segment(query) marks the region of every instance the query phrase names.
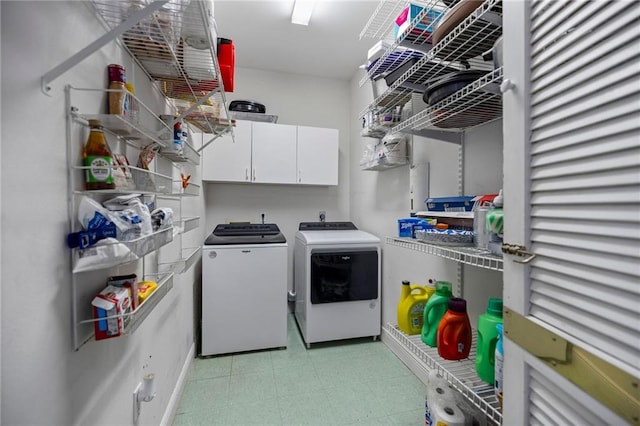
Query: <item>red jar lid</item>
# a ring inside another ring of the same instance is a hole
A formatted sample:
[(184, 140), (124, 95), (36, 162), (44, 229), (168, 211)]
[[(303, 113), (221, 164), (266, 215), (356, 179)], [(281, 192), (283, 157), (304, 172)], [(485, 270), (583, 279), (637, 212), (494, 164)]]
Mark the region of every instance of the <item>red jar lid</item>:
[(109, 64), (108, 67), (109, 81), (112, 82), (114, 81), (126, 83), (126, 78), (125, 69), (123, 66), (116, 64)]

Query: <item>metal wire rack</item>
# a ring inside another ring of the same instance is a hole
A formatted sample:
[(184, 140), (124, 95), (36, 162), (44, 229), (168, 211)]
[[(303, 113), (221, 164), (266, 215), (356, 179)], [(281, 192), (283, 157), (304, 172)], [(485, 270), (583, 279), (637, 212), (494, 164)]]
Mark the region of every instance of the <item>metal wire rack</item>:
[[(389, 58), (393, 57), (397, 51), (402, 50), (402, 46), (425, 53), (431, 49), (431, 35), (443, 14), (448, 9), (436, 0), (431, 0), (420, 3), (423, 8), (419, 14), (411, 21), (409, 25), (396, 39), (380, 58), (367, 69), (367, 73), (363, 77), (360, 82), (361, 87), (369, 80), (380, 73), (383, 65), (388, 69), (392, 69), (401, 64), (402, 60), (398, 59), (396, 63), (389, 67)], [(378, 23), (383, 26), (376, 32), (382, 36), (387, 36), (393, 26), (395, 15), (391, 19), (387, 18), (379, 21), (372, 18), (371, 23)], [(399, 12), (409, 3), (403, 0), (396, 2)], [(386, 33), (380, 34), (384, 27)], [(377, 16), (374, 11), (374, 17)]]
[(477, 249), (472, 247), (453, 247), (436, 245), (409, 238), (391, 237), (387, 237), (385, 242), (389, 245), (405, 248), (456, 261), (457, 262), (495, 271), (503, 271), (503, 259), (484, 250)]
[(493, 386), (489, 385), (481, 380), (478, 376), (475, 369), (476, 339), (477, 334), (474, 329), (471, 349), (469, 358), (461, 361), (453, 361), (445, 360), (439, 356), (437, 349), (426, 346), (421, 340), (420, 335), (409, 336), (404, 333), (396, 326), (389, 323), (385, 325), (385, 330), (393, 340), (395, 344), (411, 354), (431, 369), (435, 369), (439, 373), (465, 397), (486, 415), (489, 420), (496, 424), (502, 424), (502, 415), (499, 408), (499, 403), (495, 395)]
[(458, 131), (471, 128), (502, 117), (502, 97), (498, 87), (502, 81), (502, 68), (498, 68), (434, 105), (416, 114), (392, 128), (391, 132), (398, 132), (410, 130), (419, 131), (423, 129), (436, 127), (441, 129)]
[(396, 2), (385, 0), (381, 0), (378, 6), (363, 29), (360, 34), (360, 39), (367, 38), (372, 38), (381, 39), (387, 36), (392, 31), (394, 20), (403, 9), (408, 6), (409, 2), (408, 0), (404, 0)]
[[(419, 23), (426, 18), (434, 26), (444, 14), (442, 4), (436, 1), (429, 2), (407, 29), (375, 64), (371, 65), (361, 81), (361, 86), (384, 70), (392, 69), (404, 63), (396, 52), (405, 46), (426, 52), (420, 59), (398, 78), (361, 113), (361, 118), (374, 109), (388, 109), (402, 106), (410, 100), (412, 93), (425, 91), (431, 81), (449, 73), (470, 68), (479, 70), (492, 71), (492, 65), (481, 58), (481, 54), (490, 50), (495, 42), (502, 33), (501, 23), (502, 5), (501, 0), (487, 0), (433, 47), (432, 44), (432, 27)], [(494, 84), (491, 88), (492, 92), (483, 94), (479, 91), (474, 91), (474, 95), (462, 101), (462, 94), (456, 94), (460, 103), (437, 114), (433, 111), (421, 114), (420, 123), (415, 116), (395, 127), (394, 131), (420, 134), (419, 130), (427, 128), (458, 132), (501, 117), (502, 109), (499, 92)], [(491, 83), (500, 83), (501, 72), (499, 78), (493, 71)], [(477, 89), (480, 84), (488, 82), (482, 79), (472, 86)], [(469, 87), (464, 90), (465, 96), (473, 92)], [(393, 58), (399, 58), (395, 63)]]
[(103, 321), (111, 319), (123, 319), (127, 324), (124, 331), (124, 335), (131, 335), (142, 323), (151, 312), (169, 292), (173, 287), (174, 273), (164, 273), (162, 274), (149, 274), (144, 276), (143, 280), (149, 280), (156, 281), (158, 286), (155, 291), (134, 310), (129, 313), (121, 314), (115, 316), (89, 319), (77, 321), (76, 327), (82, 326), (85, 333), (81, 342), (79, 342), (78, 348), (87, 343), (94, 338), (93, 329), (93, 324), (99, 321)]
[[(133, 26), (120, 35), (121, 41), (151, 79), (157, 81), (160, 89), (166, 97), (189, 102), (190, 108), (184, 111), (180, 118), (197, 123), (199, 128), (208, 133), (217, 134), (231, 130), (231, 123), (228, 119), (224, 89), (216, 53), (215, 23), (205, 7), (205, 2), (187, 2), (179, 0), (169, 0), (156, 10), (137, 20)], [(140, 16), (140, 12), (151, 7), (141, 0), (127, 1), (93, 1), (93, 5), (97, 13), (112, 31), (134, 16)], [(213, 112), (205, 107), (215, 107)]]

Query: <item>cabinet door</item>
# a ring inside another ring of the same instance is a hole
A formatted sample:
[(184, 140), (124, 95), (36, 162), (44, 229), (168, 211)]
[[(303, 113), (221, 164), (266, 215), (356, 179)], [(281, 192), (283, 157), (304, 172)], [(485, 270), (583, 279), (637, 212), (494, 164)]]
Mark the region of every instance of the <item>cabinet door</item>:
[[(202, 181), (211, 181), (250, 182), (251, 173), (251, 157), (252, 123), (249, 121), (237, 121), (234, 129), (235, 143), (230, 134), (223, 136), (213, 142), (203, 150), (202, 159)], [(206, 139), (209, 135), (204, 135)]]
[(259, 183), (296, 183), (296, 126), (288, 125), (253, 122), (252, 147), (252, 181)]
[[(504, 358), (504, 424), (637, 424), (640, 407), (637, 396), (640, 352), (640, 214), (640, 120), (637, 26), (640, 15), (639, 2), (551, 2), (536, 0), (529, 2), (504, 2), (504, 40), (505, 78), (504, 111), (504, 243), (523, 246), (535, 256), (504, 255), (505, 337)], [(595, 16), (607, 24), (599, 26), (590, 19)]]
[(297, 182), (302, 184), (325, 185), (338, 185), (338, 179), (339, 131), (335, 129), (298, 126), (297, 143), (297, 173), (298, 178)]

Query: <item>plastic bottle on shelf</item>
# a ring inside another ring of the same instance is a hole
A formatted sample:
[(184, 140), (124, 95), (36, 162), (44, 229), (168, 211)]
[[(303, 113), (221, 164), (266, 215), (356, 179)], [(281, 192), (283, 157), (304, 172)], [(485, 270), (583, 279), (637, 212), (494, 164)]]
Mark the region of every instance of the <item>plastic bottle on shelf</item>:
[(495, 393), (500, 405), (500, 409), (502, 412), (503, 400), (503, 366), (504, 360), (503, 337), (503, 324), (497, 324), (496, 327), (498, 335), (495, 352), (495, 370), (494, 383)]
[(498, 338), (498, 333), (496, 325), (503, 323), (503, 316), (502, 312), (503, 302), (501, 298), (490, 298), (485, 312), (478, 317), (478, 321), (477, 330), (478, 334), (476, 359), (475, 360), (476, 371), (481, 379), (490, 384), (494, 383), (495, 350)]
[(135, 125), (139, 124), (139, 106), (137, 101), (134, 96), (135, 93), (133, 84), (129, 83), (125, 83), (126, 90), (128, 92), (126, 96), (127, 100), (126, 105), (126, 110), (125, 112), (128, 119), (131, 123)]
[(431, 347), (436, 347), (437, 343), (437, 331), (439, 323), (441, 319), (447, 310), (447, 305), (450, 298), (453, 297), (451, 289), (452, 287), (451, 283), (444, 281), (437, 281), (435, 284), (435, 292), (426, 303), (423, 315), (423, 324), (421, 332), (421, 340), (427, 345)]
[(492, 205), (486, 215), (487, 227), (489, 234), (489, 241), (488, 246), (490, 251), (495, 255), (502, 256), (501, 246), (502, 247), (504, 227), (503, 216), (503, 193), (501, 188), (499, 194), (495, 197)]
[(470, 352), (472, 339), (472, 331), (468, 315), (466, 309), (466, 300), (459, 298), (451, 298), (448, 302), (448, 309), (442, 318), (438, 326), (437, 335), (437, 343), (438, 353), (443, 359), (452, 360), (459, 360), (467, 358)]
[(426, 303), (430, 296), (434, 293), (435, 289), (432, 287), (417, 285), (411, 285), (407, 279), (402, 281), (400, 300), (397, 307), (397, 316), (398, 326), (405, 334), (410, 335), (420, 334), (422, 329), (424, 309)]
[(109, 92), (109, 114), (124, 115), (125, 111), (125, 103), (127, 91), (126, 86), (126, 76), (124, 67), (117, 64), (108, 64), (109, 83), (108, 90), (116, 90), (118, 91)]
[(87, 142), (84, 147), (83, 152), (83, 162), (85, 167), (87, 167), (85, 174), (85, 189), (90, 190), (115, 189), (115, 184), (113, 176), (113, 162), (112, 153), (102, 129), (102, 124), (100, 120), (89, 120), (90, 132)]

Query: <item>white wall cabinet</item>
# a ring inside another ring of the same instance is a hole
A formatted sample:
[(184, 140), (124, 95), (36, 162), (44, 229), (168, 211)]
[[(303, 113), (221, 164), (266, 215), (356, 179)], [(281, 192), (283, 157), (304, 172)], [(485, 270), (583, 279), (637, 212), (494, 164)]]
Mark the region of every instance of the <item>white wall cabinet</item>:
[(237, 121), (234, 130), (235, 143), (230, 134), (224, 135), (204, 149), (202, 153), (203, 164), (202, 171), (202, 181), (249, 182), (252, 178), (251, 160), (252, 158), (251, 150), (252, 140), (252, 123), (249, 121)]
[(339, 133), (337, 129), (321, 128), (302, 126), (298, 126), (297, 131), (297, 158), (298, 178), (297, 183), (301, 184), (318, 185), (338, 185), (339, 138)]
[(203, 150), (203, 181), (323, 185), (338, 185), (339, 131), (335, 129), (244, 121), (237, 120), (235, 130), (235, 143), (230, 134), (222, 137)]
[(253, 123), (252, 148), (252, 182), (259, 183), (296, 183), (296, 126), (290, 125), (255, 122)]

